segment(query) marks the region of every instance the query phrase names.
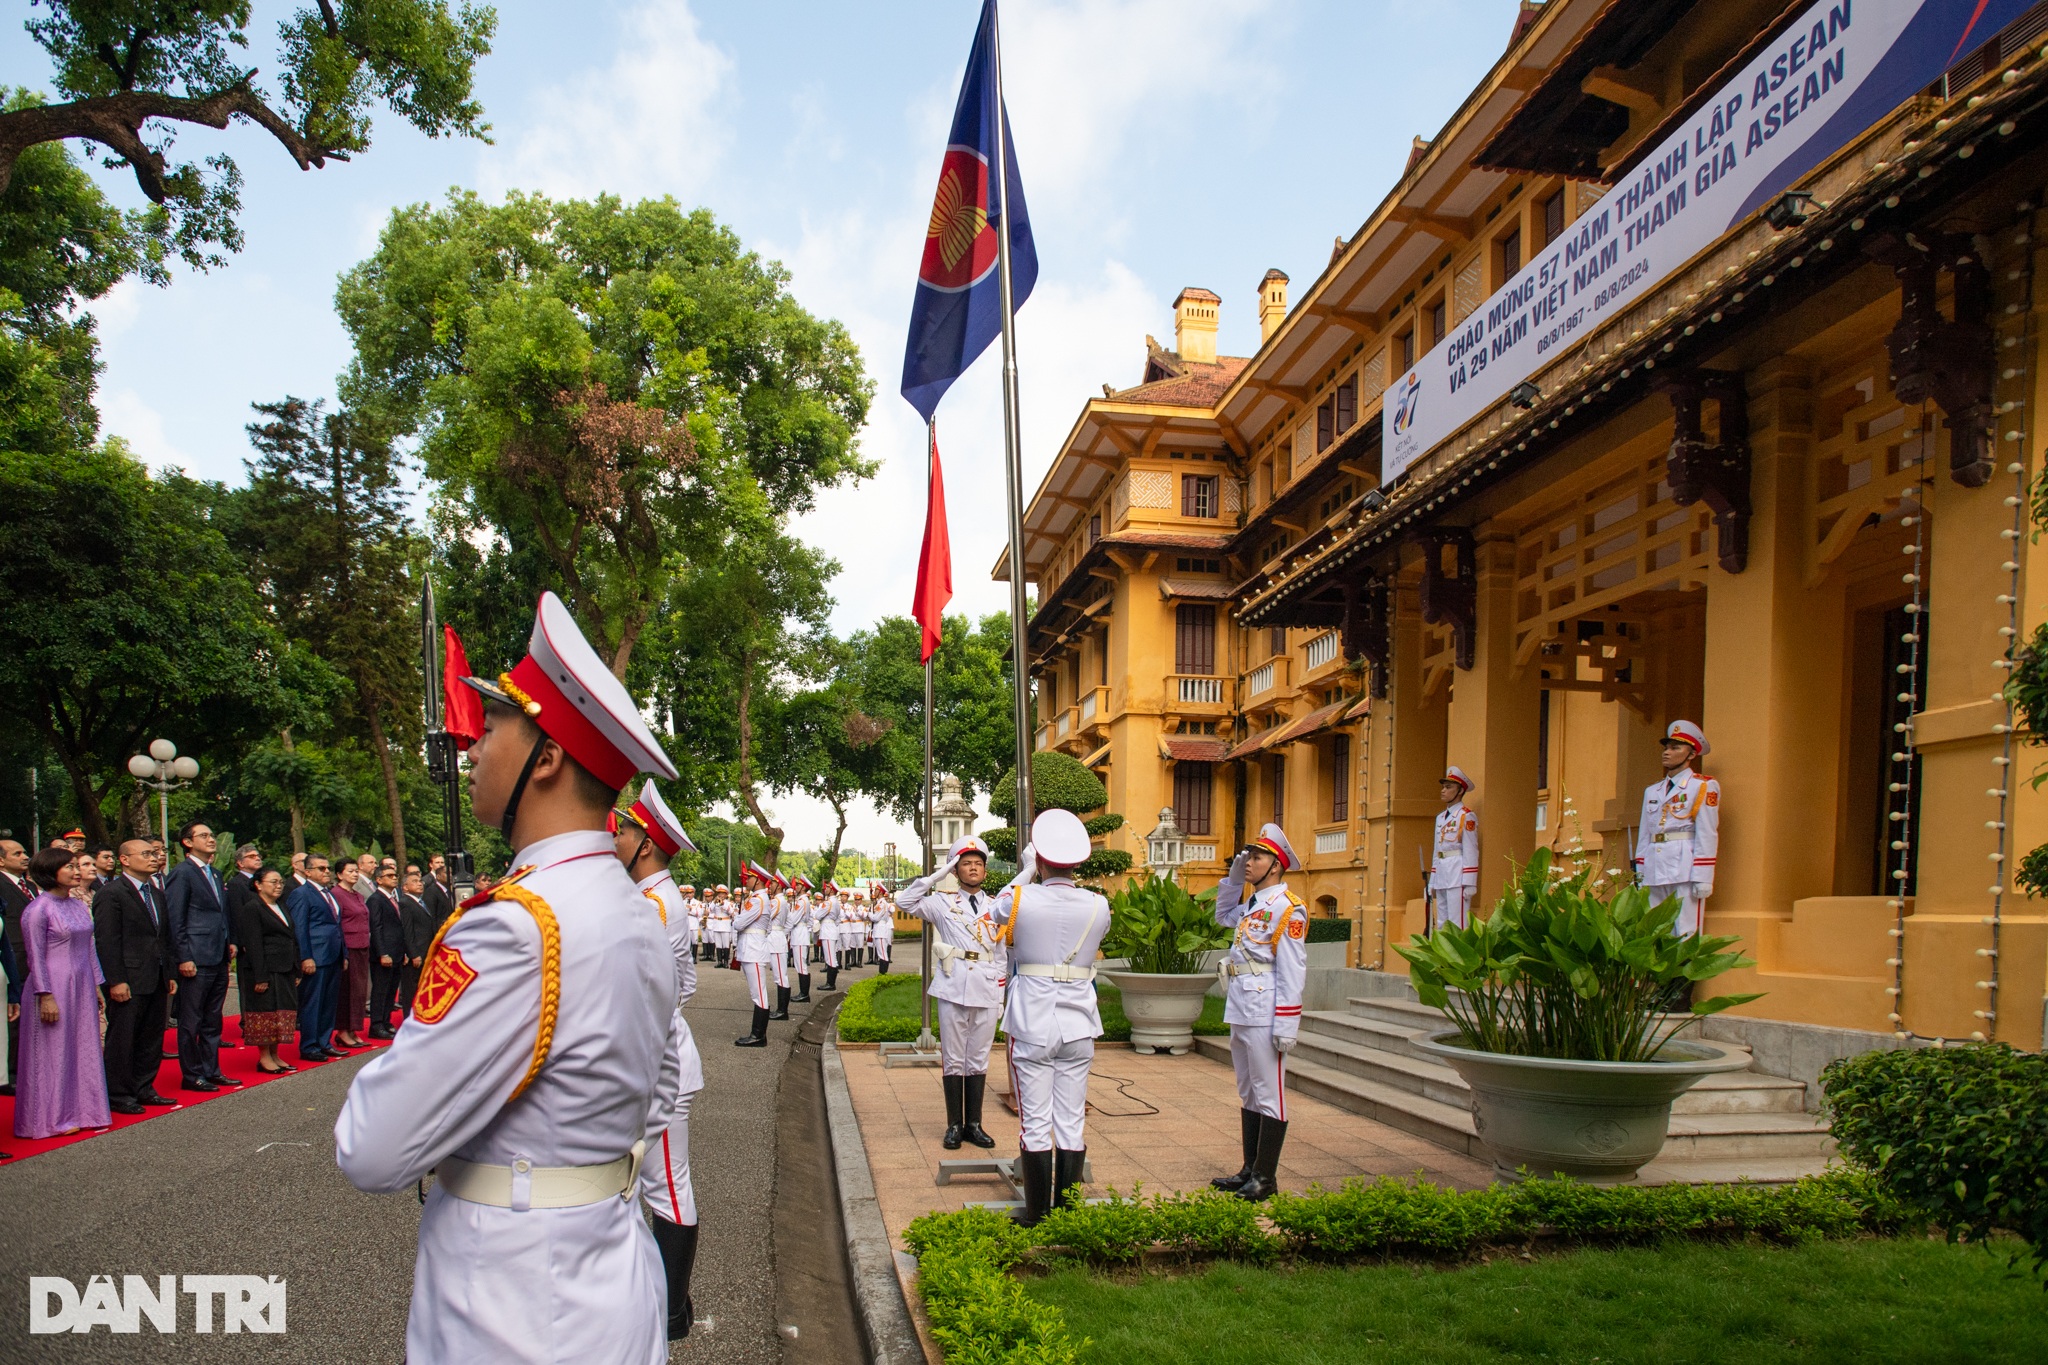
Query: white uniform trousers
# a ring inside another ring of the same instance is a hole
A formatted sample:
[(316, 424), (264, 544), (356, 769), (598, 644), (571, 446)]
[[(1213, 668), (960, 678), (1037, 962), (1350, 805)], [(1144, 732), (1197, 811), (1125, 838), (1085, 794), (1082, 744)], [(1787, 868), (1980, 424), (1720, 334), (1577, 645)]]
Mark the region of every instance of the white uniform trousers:
[(1700, 933), (1702, 926), (1703, 900), (1694, 893), (1692, 883), (1644, 887), (1653, 906), (1670, 897), (1676, 897), (1680, 903), (1680, 909), (1673, 932), (1680, 937)]
[(746, 982), (750, 998), (754, 1005), (761, 1008), (772, 1008), (772, 1000), (769, 985), (770, 964), (763, 962), (746, 962), (739, 965)]
[(639, 1178), (641, 1195), (655, 1216), (679, 1225), (695, 1225), (698, 1221), (689, 1162), (689, 1113), (695, 1092), (680, 1096), (657, 1146), (646, 1153)]
[(1272, 1027), (1232, 1024), (1230, 1030), (1232, 1063), (1242, 1108), (1285, 1122), (1287, 1118), (1284, 1083), (1285, 1055), (1274, 1049)]
[(788, 951), (786, 946), (774, 951), (771, 963), (774, 983), (777, 987), (787, 989), (790, 985), (790, 978), (788, 962)]
[(1452, 923), (1462, 928), (1468, 926), (1471, 894), (1461, 887), (1431, 890), (1432, 928)]
[(889, 963), (893, 938), (893, 930), (890, 934), (877, 936), (872, 939), (873, 948), (879, 964), (885, 966)]
[(986, 1073), (991, 1045), (1002, 1012), (1001, 1005), (973, 1006), (936, 999), (940, 1028), (940, 1046), (943, 1075), (973, 1075)]
[(1018, 1100), (1021, 1130), (1020, 1147), (1031, 1152), (1053, 1149), (1080, 1150), (1085, 1147), (1085, 1114), (1088, 1080), (1094, 1052), (1094, 1039), (1079, 1039), (1057, 1044), (1043, 1044), (1012, 1037), (1009, 1046), (1010, 1071)]

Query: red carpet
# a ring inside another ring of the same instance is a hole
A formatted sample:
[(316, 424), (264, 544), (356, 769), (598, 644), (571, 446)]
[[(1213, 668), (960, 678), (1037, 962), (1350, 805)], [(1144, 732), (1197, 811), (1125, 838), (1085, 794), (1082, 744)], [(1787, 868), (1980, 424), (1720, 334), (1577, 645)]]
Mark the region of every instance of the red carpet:
[[(180, 1110), (167, 1107), (151, 1107), (142, 1115), (114, 1114), (110, 1128), (90, 1129), (47, 1139), (20, 1138), (14, 1135), (15, 1097), (0, 1095), (0, 1152), (10, 1153), (16, 1162), (106, 1133), (131, 1127)], [(257, 1048), (242, 1044), (239, 1015), (227, 1015), (224, 1021), (219, 1059), (223, 1074), (243, 1081), (246, 1088), (290, 1078), (291, 1074), (265, 1075), (259, 1070)], [(211, 1093), (186, 1091), (180, 1087), (178, 1063), (173, 1059), (164, 1060), (157, 1079), (158, 1092), (186, 1107), (216, 1100), (239, 1092), (227, 1088)], [(294, 1042), (279, 1046), (280, 1059), (304, 1072), (329, 1064), (301, 1062)], [(176, 1027), (166, 1030), (164, 1051), (176, 1052)], [(369, 1047), (382, 1048), (387, 1042), (365, 1040)], [(0, 1161), (0, 1170), (15, 1163)]]

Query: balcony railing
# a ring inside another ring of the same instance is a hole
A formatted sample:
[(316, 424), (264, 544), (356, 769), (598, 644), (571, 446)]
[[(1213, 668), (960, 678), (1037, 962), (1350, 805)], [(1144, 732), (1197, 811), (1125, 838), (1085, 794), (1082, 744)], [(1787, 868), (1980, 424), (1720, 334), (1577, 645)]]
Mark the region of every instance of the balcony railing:
[(1305, 662), (1309, 670), (1317, 669), (1338, 657), (1339, 651), (1339, 638), (1337, 633), (1333, 631), (1320, 635), (1309, 641), (1305, 647)]
[(1215, 862), (1217, 854), (1217, 846), (1213, 843), (1185, 843), (1183, 854), (1185, 861), (1191, 863)]
[(1084, 727), (1098, 718), (1107, 716), (1109, 688), (1104, 684), (1089, 689), (1082, 695), (1079, 705), (1079, 720)]
[(1275, 670), (1271, 661), (1251, 671), (1247, 677), (1246, 686), (1246, 698), (1256, 697), (1272, 689), (1275, 678)]
[(1343, 853), (1347, 847), (1347, 831), (1342, 829), (1317, 832), (1315, 839), (1315, 854)]
[(1039, 726), (1036, 731), (1036, 748), (1041, 750), (1051, 748), (1054, 742), (1053, 735), (1053, 727), (1048, 724)]
[(1075, 708), (1070, 707), (1059, 713), (1056, 725), (1056, 740), (1064, 741), (1072, 731)]
[(1223, 705), (1225, 698), (1224, 678), (1212, 675), (1170, 675), (1169, 685), (1180, 704)]

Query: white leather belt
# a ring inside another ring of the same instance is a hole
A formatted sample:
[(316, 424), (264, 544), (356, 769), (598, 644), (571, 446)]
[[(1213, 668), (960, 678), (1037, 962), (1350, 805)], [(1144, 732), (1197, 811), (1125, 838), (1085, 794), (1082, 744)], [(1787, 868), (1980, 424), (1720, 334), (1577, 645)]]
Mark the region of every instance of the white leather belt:
[(1251, 961), (1241, 963), (1225, 961), (1219, 964), (1220, 973), (1227, 977), (1270, 974), (1273, 969), (1271, 964)]
[(471, 1162), (455, 1157), (445, 1158), (434, 1171), (438, 1182), (451, 1196), (482, 1205), (519, 1210), (583, 1207), (614, 1198), (629, 1199), (635, 1190), (646, 1144), (637, 1140), (628, 1155), (609, 1162), (590, 1166), (540, 1167), (523, 1160), (507, 1165)]
[(1096, 978), (1096, 969), (1092, 967), (1077, 967), (1070, 964), (1026, 964), (1015, 966), (1012, 973), (1017, 976), (1043, 977), (1065, 982), (1093, 982)]

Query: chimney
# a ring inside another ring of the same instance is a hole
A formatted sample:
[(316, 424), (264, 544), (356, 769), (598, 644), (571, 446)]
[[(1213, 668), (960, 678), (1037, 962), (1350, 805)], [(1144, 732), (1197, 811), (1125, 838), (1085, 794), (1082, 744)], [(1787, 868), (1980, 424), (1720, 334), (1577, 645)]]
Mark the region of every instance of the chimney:
[(1259, 287), (1259, 320), (1262, 343), (1269, 338), (1285, 319), (1288, 306), (1288, 276), (1276, 268), (1267, 271)]
[(1215, 363), (1220, 296), (1202, 287), (1186, 287), (1174, 300), (1176, 347), (1177, 356), (1184, 362)]

